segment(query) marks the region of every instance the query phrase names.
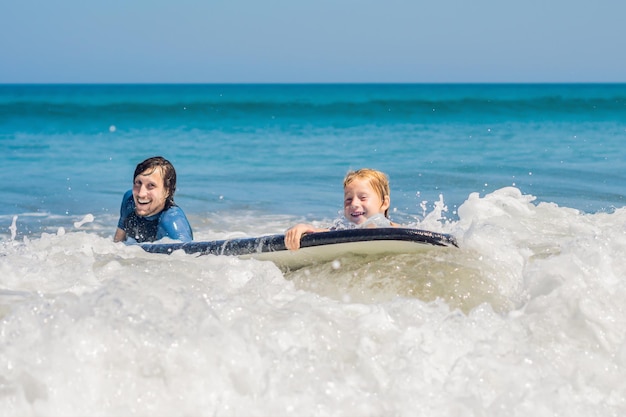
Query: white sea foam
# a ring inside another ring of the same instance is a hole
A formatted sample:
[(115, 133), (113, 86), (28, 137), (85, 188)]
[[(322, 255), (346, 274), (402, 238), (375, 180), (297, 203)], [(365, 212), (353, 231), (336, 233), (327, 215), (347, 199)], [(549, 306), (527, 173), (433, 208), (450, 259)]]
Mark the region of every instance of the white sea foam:
[[(271, 263), (229, 257), (149, 254), (138, 247), (112, 242), (111, 236), (68, 228), (65, 234), (48, 233), (19, 240), (3, 240), (0, 254), (0, 415), (171, 415), (292, 415), (503, 416), (520, 415), (617, 416), (626, 413), (626, 287), (622, 284), (626, 273), (626, 208), (609, 213), (588, 214), (552, 204), (538, 203), (515, 188), (504, 188), (482, 197), (474, 193), (458, 208), (459, 221), (441, 221), (441, 213), (431, 213), (413, 226), (455, 234), (461, 248), (430, 251), (419, 257), (400, 256), (360, 259), (345, 259), (284, 274)], [(280, 232), (296, 219), (281, 216), (261, 217), (250, 214), (250, 218), (209, 218), (195, 233), (202, 240)], [(97, 215), (91, 227), (100, 227)]]

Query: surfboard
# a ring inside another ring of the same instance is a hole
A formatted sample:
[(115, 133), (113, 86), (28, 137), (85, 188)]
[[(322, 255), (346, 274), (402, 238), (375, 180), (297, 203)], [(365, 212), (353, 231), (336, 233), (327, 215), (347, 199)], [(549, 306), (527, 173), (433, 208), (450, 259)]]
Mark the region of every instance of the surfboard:
[(237, 256), (243, 259), (251, 258), (271, 261), (281, 268), (295, 269), (312, 264), (330, 262), (348, 254), (365, 255), (396, 253), (415, 253), (435, 248), (450, 247), (458, 247), (456, 240), (451, 235), (410, 228), (364, 228), (313, 233), (302, 236), (301, 249), (292, 252), (285, 247), (283, 234), (270, 235), (257, 237), (198, 242), (176, 243), (153, 243), (140, 245), (149, 253), (170, 254), (181, 249), (188, 254)]

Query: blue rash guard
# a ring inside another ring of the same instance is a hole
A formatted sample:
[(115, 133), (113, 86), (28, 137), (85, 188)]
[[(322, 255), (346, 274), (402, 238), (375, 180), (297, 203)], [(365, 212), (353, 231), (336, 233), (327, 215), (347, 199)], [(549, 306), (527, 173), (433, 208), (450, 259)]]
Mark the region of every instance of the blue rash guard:
[(134, 239), (139, 243), (148, 242), (152, 242), (167, 237), (171, 239), (186, 242), (194, 240), (191, 228), (185, 215), (181, 208), (175, 205), (155, 215), (146, 217), (138, 216), (135, 211), (135, 204), (131, 189), (124, 196), (122, 202), (120, 212), (120, 216), (117, 227), (125, 231), (127, 236)]

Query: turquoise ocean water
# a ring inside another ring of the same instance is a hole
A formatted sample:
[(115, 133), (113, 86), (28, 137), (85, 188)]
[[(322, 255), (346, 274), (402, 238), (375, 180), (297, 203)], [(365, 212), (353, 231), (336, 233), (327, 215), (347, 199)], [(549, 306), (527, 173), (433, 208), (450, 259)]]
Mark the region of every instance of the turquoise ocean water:
[[(0, 172), (2, 176), (0, 216), (0, 365), (0, 415), (483, 415), (623, 415), (626, 411), (626, 319), (623, 252), (626, 248), (626, 84), (566, 84), (314, 85), (0, 85)], [(348, 170), (366, 166), (386, 171), (391, 181), (391, 219), (408, 226), (450, 233), (460, 242), (459, 250), (432, 251), (418, 257), (396, 256), (349, 259), (296, 271), (281, 271), (271, 263), (220, 257), (146, 254), (139, 248), (111, 242), (123, 193), (130, 188), (135, 164), (157, 154), (172, 160), (178, 172), (177, 202), (188, 215), (197, 241), (277, 233), (300, 221), (329, 225), (342, 208), (342, 180)]]

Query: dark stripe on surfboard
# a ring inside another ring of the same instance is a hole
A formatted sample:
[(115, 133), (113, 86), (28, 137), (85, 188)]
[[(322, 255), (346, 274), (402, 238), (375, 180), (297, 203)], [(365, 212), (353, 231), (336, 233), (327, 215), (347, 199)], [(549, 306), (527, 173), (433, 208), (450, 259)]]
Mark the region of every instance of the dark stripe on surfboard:
[[(366, 228), (321, 232), (304, 235), (301, 240), (301, 248), (307, 248), (344, 243), (378, 241), (404, 241), (437, 246), (458, 246), (455, 239), (450, 235), (417, 229), (405, 228)], [(155, 253), (169, 254), (177, 250), (182, 250), (189, 254), (205, 254), (238, 256), (287, 250), (284, 243), (284, 234), (279, 234), (258, 237), (229, 239), (213, 241), (178, 243), (159, 243), (141, 244), (142, 248), (148, 252)]]

